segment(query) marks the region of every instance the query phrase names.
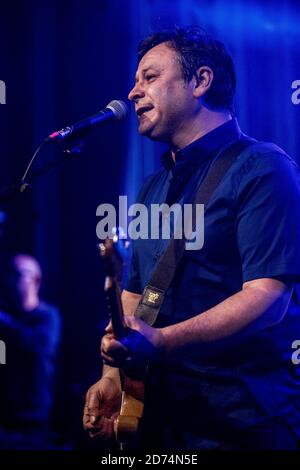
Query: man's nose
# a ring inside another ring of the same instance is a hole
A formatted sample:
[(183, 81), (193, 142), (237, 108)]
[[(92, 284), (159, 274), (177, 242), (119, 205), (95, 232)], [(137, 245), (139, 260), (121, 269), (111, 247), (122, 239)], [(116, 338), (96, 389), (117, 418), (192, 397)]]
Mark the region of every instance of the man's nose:
[(144, 96), (144, 92), (140, 84), (137, 82), (129, 93), (128, 95), (128, 99), (132, 101), (135, 101), (143, 96)]

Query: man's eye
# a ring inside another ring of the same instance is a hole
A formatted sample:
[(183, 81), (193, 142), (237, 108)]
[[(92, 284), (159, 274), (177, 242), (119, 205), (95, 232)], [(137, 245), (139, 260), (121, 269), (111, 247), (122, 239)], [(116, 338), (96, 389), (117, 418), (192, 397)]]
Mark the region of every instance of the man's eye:
[(156, 78), (156, 76), (154, 75), (148, 75), (145, 77), (147, 81), (150, 81)]

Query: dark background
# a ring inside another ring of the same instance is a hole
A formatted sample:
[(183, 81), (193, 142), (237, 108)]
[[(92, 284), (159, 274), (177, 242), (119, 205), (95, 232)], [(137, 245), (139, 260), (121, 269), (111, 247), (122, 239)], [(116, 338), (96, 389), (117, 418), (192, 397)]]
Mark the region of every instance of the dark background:
[[(35, 149), (49, 133), (102, 109), (111, 99), (125, 99), (132, 84), (136, 64), (135, 51), (138, 40), (155, 30), (178, 25), (198, 24), (225, 42), (233, 56), (236, 66), (238, 85), (236, 107), (240, 125), (245, 132), (259, 139), (276, 142), (299, 161), (299, 136), (300, 106), (292, 103), (292, 82), (300, 78), (300, 13), (297, 1), (286, 1), (213, 0), (207, 1), (177, 0), (172, 2), (165, 0), (64, 0), (60, 1), (14, 0), (0, 4), (0, 79), (6, 83), (6, 104), (0, 106), (0, 189), (19, 180)], [(160, 145), (145, 141), (137, 135), (134, 116), (132, 112), (127, 123), (99, 128), (88, 136), (83, 153), (71, 161), (67, 161), (35, 182), (30, 190), (1, 207), (6, 218), (0, 241), (1, 254), (27, 251), (39, 258), (44, 272), (43, 297), (60, 308), (64, 323), (57, 388), (57, 401), (54, 418), (57, 428), (79, 448), (87, 445), (81, 426), (82, 403), (85, 391), (97, 379), (101, 366), (99, 355), (99, 339), (107, 317), (102, 290), (103, 270), (95, 248), (96, 207), (103, 202), (117, 203), (119, 194), (128, 194), (131, 203), (144, 177), (159, 166)], [(41, 151), (35, 168), (59, 155), (59, 149), (53, 145)]]

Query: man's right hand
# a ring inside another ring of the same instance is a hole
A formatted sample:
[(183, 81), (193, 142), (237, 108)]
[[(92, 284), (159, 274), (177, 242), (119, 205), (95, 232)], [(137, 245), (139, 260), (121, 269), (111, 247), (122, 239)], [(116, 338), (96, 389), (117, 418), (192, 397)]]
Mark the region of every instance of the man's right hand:
[[(94, 439), (100, 438), (105, 439), (111, 438), (114, 434), (113, 423), (119, 414), (121, 403), (121, 387), (118, 369), (109, 367), (105, 365), (103, 369), (103, 377), (89, 389), (86, 396), (86, 401), (84, 409), (83, 422), (84, 429), (89, 432), (90, 437)], [(122, 293), (122, 303), (124, 312), (128, 315), (134, 316), (136, 309), (141, 297), (141, 295), (124, 290)]]
[(89, 389), (86, 396), (83, 418), (83, 425), (85, 430), (89, 432), (90, 437), (94, 440), (99, 438), (106, 439), (113, 437), (114, 433), (113, 424), (120, 411), (121, 399), (121, 392), (120, 387), (112, 377), (104, 376)]

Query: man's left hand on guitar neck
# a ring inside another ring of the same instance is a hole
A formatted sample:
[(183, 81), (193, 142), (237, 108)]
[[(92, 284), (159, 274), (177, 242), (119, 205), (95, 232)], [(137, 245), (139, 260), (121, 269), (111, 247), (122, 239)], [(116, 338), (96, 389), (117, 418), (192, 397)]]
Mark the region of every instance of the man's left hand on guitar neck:
[(128, 328), (127, 335), (119, 341), (114, 338), (111, 322), (106, 329), (106, 333), (101, 342), (101, 355), (105, 363), (113, 367), (136, 366), (142, 366), (153, 362), (157, 362), (164, 357), (164, 342), (163, 335), (160, 329), (151, 327), (141, 320), (132, 316), (124, 316), (124, 321), (127, 328)]

